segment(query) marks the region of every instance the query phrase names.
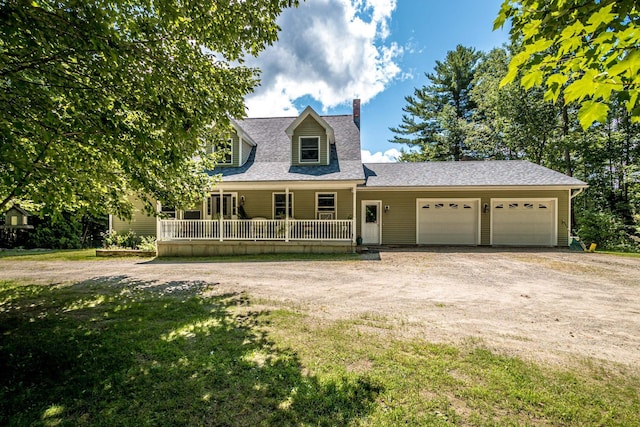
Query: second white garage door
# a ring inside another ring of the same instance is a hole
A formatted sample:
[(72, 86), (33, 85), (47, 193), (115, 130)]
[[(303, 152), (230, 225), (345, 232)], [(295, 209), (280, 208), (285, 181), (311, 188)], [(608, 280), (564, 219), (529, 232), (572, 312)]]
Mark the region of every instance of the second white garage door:
[(557, 242), (557, 201), (553, 199), (491, 199), (491, 245), (528, 246), (555, 246)]
[(478, 245), (480, 237), (479, 219), (479, 199), (417, 199), (417, 244), (447, 245)]

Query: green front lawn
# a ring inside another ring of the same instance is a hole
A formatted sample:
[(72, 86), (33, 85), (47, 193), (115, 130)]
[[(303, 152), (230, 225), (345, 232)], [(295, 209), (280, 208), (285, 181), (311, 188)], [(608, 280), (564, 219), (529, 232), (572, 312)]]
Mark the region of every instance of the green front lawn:
[(97, 260), (95, 249), (63, 250), (50, 250), (46, 249), (40, 250), (27, 250), (13, 249), (0, 251), (0, 259), (6, 260), (31, 261), (35, 260), (50, 261), (68, 261), (91, 260)]
[(232, 426), (281, 425), (436, 425), (459, 424), (488, 425), (635, 425), (640, 408), (640, 379), (636, 374), (588, 363), (571, 369), (558, 369), (498, 355), (473, 344), (463, 346), (437, 345), (420, 340), (396, 338), (392, 325), (383, 318), (365, 317), (348, 321), (319, 321), (316, 317), (289, 307), (268, 311), (257, 309), (245, 294), (207, 296), (209, 285), (178, 282), (164, 285), (114, 280), (80, 282), (69, 286), (39, 286), (0, 281), (0, 425), (132, 425), (209, 425)]

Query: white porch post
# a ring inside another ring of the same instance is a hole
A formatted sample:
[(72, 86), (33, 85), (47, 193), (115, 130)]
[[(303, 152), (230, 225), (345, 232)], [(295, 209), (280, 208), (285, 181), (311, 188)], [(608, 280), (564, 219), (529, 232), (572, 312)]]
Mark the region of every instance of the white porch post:
[(222, 242), (224, 238), (223, 233), (224, 235), (223, 222), (224, 205), (223, 194), (223, 189), (219, 187), (219, 206), (220, 206), (218, 222), (219, 220), (219, 241)]
[(285, 242), (289, 242), (289, 189), (287, 186), (285, 189)]
[(352, 210), (352, 243), (355, 244), (356, 242), (356, 222), (357, 194), (357, 187), (355, 184), (352, 189), (352, 199), (353, 203)]
[[(156, 218), (156, 239), (157, 241), (161, 240), (163, 236), (161, 235), (162, 231), (160, 214), (161, 210), (161, 205), (160, 201), (156, 201), (156, 209), (157, 213)], [(111, 228), (111, 223), (110, 226)]]

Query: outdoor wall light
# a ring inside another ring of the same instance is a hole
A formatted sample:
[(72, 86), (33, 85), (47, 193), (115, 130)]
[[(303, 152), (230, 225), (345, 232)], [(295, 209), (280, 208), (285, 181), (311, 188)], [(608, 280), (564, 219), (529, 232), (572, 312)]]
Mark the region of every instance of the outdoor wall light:
[(388, 213), (390, 209), (390, 206), (389, 205), (385, 205), (384, 208), (385, 213)]
[(245, 201), (245, 196), (243, 195), (240, 196), (240, 201), (241, 205), (244, 205)]
[(488, 213), (489, 211), (489, 207), (488, 203), (484, 203), (483, 208), (483, 213)]

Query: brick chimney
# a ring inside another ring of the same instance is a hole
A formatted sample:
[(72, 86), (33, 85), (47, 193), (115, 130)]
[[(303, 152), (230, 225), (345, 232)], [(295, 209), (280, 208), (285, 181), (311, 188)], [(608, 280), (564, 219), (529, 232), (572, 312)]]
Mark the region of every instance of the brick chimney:
[(353, 118), (354, 122), (358, 128), (359, 130), (360, 128), (360, 118), (361, 120), (360, 113), (360, 99), (354, 99), (353, 102)]

